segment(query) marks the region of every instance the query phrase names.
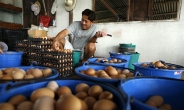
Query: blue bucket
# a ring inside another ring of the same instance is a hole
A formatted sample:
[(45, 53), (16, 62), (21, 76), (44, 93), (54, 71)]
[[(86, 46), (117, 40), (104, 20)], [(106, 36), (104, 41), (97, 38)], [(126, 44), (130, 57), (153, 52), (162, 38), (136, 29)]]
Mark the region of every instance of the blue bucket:
[(174, 79), (170, 78), (146, 77), (138, 77), (136, 78), (130, 78), (126, 80), (122, 80), (122, 81), (119, 86), (119, 88), (126, 97), (133, 97), (131, 101), (131, 104), (132, 110), (159, 110), (156, 108), (154, 108), (144, 103), (148, 100), (148, 99), (150, 96), (157, 95), (161, 96), (164, 100), (164, 103), (170, 104), (172, 108), (172, 110), (184, 110), (184, 103), (183, 105), (184, 99), (184, 81), (182, 80)]
[(21, 66), (21, 64), (23, 52), (18, 52), (10, 51), (6, 51), (8, 52), (4, 52), (3, 54), (0, 54), (0, 68), (4, 68), (11, 67)]
[[(81, 72), (83, 70), (87, 70), (88, 68), (92, 68), (96, 71), (100, 70), (104, 70), (107, 66), (103, 65), (95, 65), (91, 64), (87, 65), (85, 62), (83, 65), (76, 68), (75, 69), (75, 73), (79, 76), (85, 79), (88, 79), (94, 81), (98, 81), (103, 82), (109, 84), (110, 84), (117, 87), (118, 83), (119, 85), (120, 80), (118, 79), (112, 79), (102, 78), (98, 78), (91, 76), (86, 75)], [(111, 66), (117, 69), (115, 70), (119, 69), (122, 70), (127, 69), (131, 72), (134, 73), (134, 76), (138, 76), (136, 75), (139, 74), (138, 72), (132, 69), (121, 67)]]
[[(111, 66), (121, 67), (125, 67), (125, 65), (127, 62), (127, 60), (119, 58), (117, 58), (117, 60), (121, 60), (121, 63), (106, 63), (102, 60), (99, 62), (95, 62), (100, 58), (89, 58), (88, 61), (90, 64), (102, 65)], [(108, 61), (114, 59), (112, 58), (101, 58), (103, 59), (107, 59)]]
[(98, 85), (102, 87), (103, 91), (108, 91), (112, 93), (114, 97), (114, 100), (117, 105), (119, 109), (117, 110), (131, 110), (127, 108), (130, 107), (126, 104), (128, 104), (126, 100), (120, 90), (112, 86), (99, 82), (91, 81), (76, 79), (58, 79), (52, 80), (48, 79), (50, 80), (46, 80), (33, 83), (27, 83), (20, 85), (22, 86), (17, 86), (12, 88), (8, 90), (5, 90), (1, 96), (0, 94), (0, 103), (6, 102), (9, 99), (14, 96), (20, 94), (24, 95), (28, 98), (29, 98), (32, 92), (37, 89), (41, 88), (46, 87), (49, 81), (56, 81), (56, 82), (59, 86), (59, 87), (63, 86), (67, 86), (71, 89), (73, 94), (77, 93), (75, 91), (76, 84), (77, 85), (81, 83), (85, 83), (89, 85), (89, 86)]
[[(171, 78), (180, 79), (182, 75), (182, 74), (184, 71), (184, 67), (177, 65), (177, 67), (181, 68), (179, 69), (160, 69), (148, 67), (144, 67), (140, 65), (143, 63), (139, 62), (137, 63), (133, 63), (134, 66), (136, 71), (139, 71), (140, 75), (143, 76), (153, 76), (164, 77)], [(145, 62), (148, 64), (150, 64), (150, 62)], [(173, 63), (172, 65), (174, 65)]]
[(128, 68), (129, 66), (130, 59), (132, 55), (129, 53), (128, 54), (124, 53), (121, 53), (117, 54), (119, 53), (109, 52), (111, 58), (119, 58), (127, 60), (127, 64), (126, 62), (125, 67)]

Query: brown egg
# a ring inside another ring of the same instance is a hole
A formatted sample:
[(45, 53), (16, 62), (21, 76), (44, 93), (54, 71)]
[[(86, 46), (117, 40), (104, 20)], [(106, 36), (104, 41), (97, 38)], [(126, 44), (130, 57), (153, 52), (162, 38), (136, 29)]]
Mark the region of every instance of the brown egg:
[(117, 59), (115, 58), (114, 58), (111, 60), (115, 63), (117, 63)]
[(170, 104), (163, 103), (165, 104), (161, 105), (162, 106), (166, 108), (167, 110), (171, 110), (172, 108)]
[(125, 74), (127, 78), (130, 77), (134, 77), (134, 73), (130, 72)]
[(59, 99), (57, 100), (56, 105), (56, 110), (81, 110), (82, 106), (80, 99), (79, 99), (75, 96), (72, 94), (63, 94), (65, 95), (61, 95)]
[(61, 86), (63, 87), (59, 87), (57, 90), (58, 97), (59, 96), (60, 96), (64, 94), (72, 94), (72, 92), (70, 88), (66, 86)]
[(104, 75), (109, 76), (107, 73), (107, 71), (106, 73), (103, 69), (101, 72), (100, 70), (97, 76), (100, 77)]
[(145, 63), (142, 63), (141, 66), (145, 67), (149, 66)]
[(33, 91), (30, 97), (31, 101), (34, 102), (39, 98), (43, 96), (48, 96), (52, 98), (56, 97), (55, 96), (54, 90), (53, 92), (51, 89), (47, 88), (40, 88), (38, 89)]
[(12, 97), (7, 101), (10, 103), (16, 106), (21, 103), (28, 100), (27, 99), (24, 95), (16, 95)]
[(148, 100), (149, 101), (153, 101), (156, 105), (157, 107), (162, 105), (164, 101), (164, 100), (161, 96), (157, 95), (153, 95), (155, 96), (151, 96)]
[(121, 73), (124, 74), (131, 72), (127, 69), (124, 69), (124, 71), (123, 69)]
[(88, 91), (88, 95), (96, 98), (96, 100), (99, 96), (103, 91), (104, 90), (100, 87), (102, 86), (96, 85), (94, 85), (90, 87)]
[(118, 74), (118, 79), (126, 78), (126, 75), (124, 74)]
[(118, 79), (118, 75), (113, 75), (115, 76), (109, 76), (113, 79)]
[(96, 72), (95, 71), (93, 68), (88, 68), (85, 72), (86, 75), (91, 75), (89, 76), (95, 75)]
[(157, 105), (152, 101), (147, 101), (144, 103), (152, 107), (157, 108)]
[(104, 99), (113, 100), (113, 94), (111, 92), (107, 91), (103, 91), (99, 96), (98, 100), (99, 98), (99, 100)]
[(38, 98), (34, 104), (33, 109), (34, 110), (56, 110), (54, 109), (55, 107), (54, 108), (55, 104), (55, 100), (52, 98), (48, 96), (44, 96), (39, 98)]
[(104, 69), (107, 73), (108, 69), (114, 68), (115, 67), (109, 66), (108, 66)]
[(93, 97), (87, 97), (84, 99), (84, 103), (85, 101), (88, 106), (88, 109), (91, 110), (93, 110), (93, 106), (97, 100)]
[(32, 70), (32, 75), (36, 78), (44, 77), (43, 76), (42, 70), (41, 70), (37, 68), (36, 68)]
[(0, 110), (15, 110), (15, 108), (13, 104), (9, 103), (1, 103), (0, 106)]
[(23, 79), (25, 75), (25, 73), (21, 70), (16, 70), (12, 72), (12, 75), (13, 79)]
[(31, 68), (27, 70), (26, 74), (29, 74), (27, 75), (31, 74), (31, 76), (34, 69), (32, 68)]
[(154, 63), (155, 67), (160, 67), (165, 66), (159, 61), (157, 61)]
[(10, 75), (3, 75), (1, 78), (1, 79), (6, 80), (13, 80), (13, 77)]
[(78, 94), (77, 92), (75, 96), (82, 100), (84, 100), (87, 96), (88, 98), (88, 94), (85, 92), (78, 92)]
[(76, 85), (75, 89), (76, 93), (79, 92), (86, 92), (87, 93), (89, 89), (90, 88), (88, 84), (84, 83), (79, 83), (81, 84)]
[(118, 110), (118, 107), (113, 101), (105, 99), (101, 99), (103, 100), (99, 100), (94, 104), (93, 109), (94, 110)]
[(88, 105), (86, 104), (87, 103), (82, 100), (80, 100), (81, 102), (81, 109), (79, 110), (88, 110)]
[(85, 70), (81, 70), (80, 72), (81, 74), (85, 74)]
[(3, 74), (3, 71), (1, 69), (0, 72), (0, 78)]
[(36, 78), (31, 74), (26, 74), (23, 79), (31, 79)]
[(29, 101), (23, 101), (25, 102), (21, 102), (17, 107), (17, 110), (32, 110), (33, 106), (33, 102)]
[(117, 76), (118, 74), (117, 70), (115, 68), (111, 68), (106, 71), (107, 72), (109, 76)]
[(14, 70), (14, 68), (5, 68), (3, 71), (3, 72), (6, 76), (6, 74), (11, 74)]
[(51, 68), (47, 68), (43, 70), (42, 71), (44, 77), (49, 76), (52, 74), (52, 69)]
[(121, 69), (117, 69), (118, 74), (121, 74), (122, 70)]

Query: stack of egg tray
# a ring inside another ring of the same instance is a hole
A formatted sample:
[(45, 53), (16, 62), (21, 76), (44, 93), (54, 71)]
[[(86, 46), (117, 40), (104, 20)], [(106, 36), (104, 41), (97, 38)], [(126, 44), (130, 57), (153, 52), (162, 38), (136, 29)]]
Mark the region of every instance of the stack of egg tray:
[(15, 49), (18, 51), (23, 51), (24, 53), (22, 60), (22, 65), (29, 65), (33, 63), (33, 62), (37, 62), (38, 65), (43, 66), (51, 67), (57, 69), (60, 73), (59, 77), (64, 77), (69, 76), (73, 74), (73, 61), (72, 61), (73, 56), (72, 52), (64, 51), (56, 51), (52, 50), (52, 38), (30, 38), (20, 41), (18, 41), (17, 40)]

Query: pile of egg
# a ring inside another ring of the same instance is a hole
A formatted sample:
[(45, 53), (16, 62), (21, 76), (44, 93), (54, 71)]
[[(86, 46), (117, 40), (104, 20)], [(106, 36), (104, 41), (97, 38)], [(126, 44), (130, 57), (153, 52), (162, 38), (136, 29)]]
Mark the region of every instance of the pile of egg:
[(154, 62), (150, 62), (149, 64), (147, 63), (143, 63), (139, 66), (147, 67), (150, 67), (160, 69), (175, 69), (177, 68), (173, 65), (169, 65), (165, 63), (162, 63), (161, 61), (158, 61)]
[(31, 94), (29, 99), (25, 96), (21, 94), (16, 95), (10, 98), (7, 102), (1, 103), (0, 104), (0, 110), (108, 110), (118, 110), (118, 106), (117, 105), (114, 101), (114, 96), (111, 92), (107, 91), (104, 91), (102, 87), (98, 85), (94, 85), (90, 86), (88, 84), (84, 83), (80, 83), (75, 86), (75, 93), (73, 93), (71, 89), (67, 86), (60, 86), (60, 88), (56, 81), (50, 81), (47, 85), (46, 87), (39, 88), (33, 91)]

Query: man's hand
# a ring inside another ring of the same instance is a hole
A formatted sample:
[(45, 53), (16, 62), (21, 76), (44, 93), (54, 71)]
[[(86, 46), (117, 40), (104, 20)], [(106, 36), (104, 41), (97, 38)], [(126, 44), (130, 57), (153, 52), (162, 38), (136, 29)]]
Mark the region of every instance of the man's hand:
[(95, 36), (96, 38), (103, 37), (105, 33), (101, 31), (97, 31), (99, 32), (96, 32)]
[(53, 38), (53, 44), (52, 42), (53, 49), (58, 50), (59, 50), (60, 45), (59, 41), (55, 38)]
[(3, 52), (1, 48), (0, 49), (0, 54), (4, 53)]

